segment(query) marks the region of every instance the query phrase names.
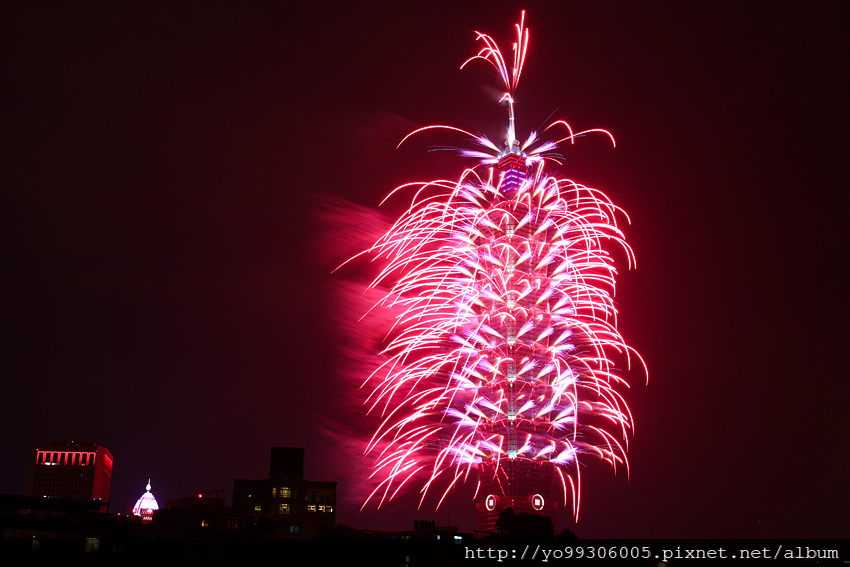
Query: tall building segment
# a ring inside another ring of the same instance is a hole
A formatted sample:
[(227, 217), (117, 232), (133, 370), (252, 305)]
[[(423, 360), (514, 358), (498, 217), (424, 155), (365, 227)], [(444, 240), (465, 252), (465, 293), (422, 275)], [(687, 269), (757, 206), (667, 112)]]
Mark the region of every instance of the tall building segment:
[(73, 442), (56, 442), (36, 447), (33, 453), (27, 484), (27, 495), (54, 498), (103, 501), (106, 505), (109, 501), (113, 462), (113, 456), (107, 448), (93, 443), (81, 443)]
[(136, 502), (132, 509), (132, 514), (141, 517), (144, 522), (151, 522), (155, 511), (159, 510), (159, 506), (157, 501), (151, 490), (151, 484), (149, 478), (145, 491)]
[[(547, 513), (555, 509), (555, 501), (552, 497), (553, 471), (547, 460), (527, 459), (531, 449), (537, 453), (549, 446), (552, 431), (547, 431), (547, 416), (534, 416), (526, 410), (528, 402), (544, 402), (550, 392), (549, 380), (536, 380), (528, 373), (517, 374), (517, 370), (530, 364), (543, 369), (549, 361), (543, 346), (528, 338), (540, 336), (552, 319), (544, 305), (539, 305), (541, 282), (549, 277), (548, 265), (539, 266), (539, 261), (550, 251), (546, 230), (538, 231), (546, 216), (535, 210), (530, 200), (522, 199), (530, 184), (526, 157), (512, 145), (495, 166), (501, 182), (486, 213), (491, 228), (479, 237), (477, 255), (486, 259), (486, 269), (480, 271), (476, 287), (479, 294), (494, 293), (502, 300), (483, 303), (476, 320), (494, 329), (503, 340), (494, 342), (485, 356), (501, 362), (505, 372), (494, 374), (493, 379), (475, 393), (505, 411), (491, 412), (481, 430), (492, 435), (504, 448), (504, 456), (483, 460), (478, 466), (480, 487), (477, 504), (479, 530), (492, 530), (502, 510), (512, 508), (514, 512)], [(537, 284), (531, 291), (525, 289), (530, 281)], [(534, 448), (528, 447), (533, 437), (537, 437)], [(525, 331), (518, 337), (519, 329)]]
[(623, 213), (604, 193), (553, 173), (562, 160), (557, 145), (596, 131), (612, 138), (607, 131), (596, 129), (575, 133), (565, 121), (556, 121), (547, 130), (565, 132), (560, 139), (545, 141), (532, 131), (522, 144), (516, 138), (513, 102), (529, 36), (520, 22), (511, 71), (491, 37), (478, 33), (485, 46), (475, 58), (491, 62), (505, 81), (509, 120), (504, 145), (464, 131), (483, 147), (483, 151), (462, 150), (463, 156), (479, 158), (481, 165), (467, 169), (458, 181), (421, 182), (409, 208), (370, 251), (388, 263), (372, 285), (388, 284), (384, 304), (399, 311), (384, 353), (388, 359), (370, 377), (371, 392), (366, 404), (381, 419), (366, 451), (376, 456), (373, 476), (380, 481), (370, 497), (382, 503), (397, 494), (402, 485), (418, 483), (423, 496), (440, 485), (441, 503), (458, 483), (477, 478), (476, 502), (480, 529), (492, 530), (502, 509), (551, 515), (558, 507), (570, 505), (576, 518), (580, 509), (580, 460), (589, 455), (615, 467), (626, 466), (626, 444), (631, 428), (631, 415), (621, 392), (627, 385), (617, 368), (636, 354), (617, 332), (614, 298), (616, 269), (609, 249), (618, 247), (632, 266), (633, 254), (616, 222)]

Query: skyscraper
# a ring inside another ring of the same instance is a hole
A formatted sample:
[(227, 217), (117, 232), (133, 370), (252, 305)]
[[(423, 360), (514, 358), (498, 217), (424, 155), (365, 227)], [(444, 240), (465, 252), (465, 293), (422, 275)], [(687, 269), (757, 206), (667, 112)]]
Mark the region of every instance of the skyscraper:
[(44, 497), (83, 500), (97, 500), (107, 504), (109, 499), (113, 461), (113, 457), (107, 448), (91, 443), (55, 442), (35, 448), (29, 471), (27, 486), (27, 495)]
[(331, 528), (335, 525), (336, 511), (336, 481), (312, 481), (304, 478), (304, 449), (293, 447), (271, 447), (269, 477), (264, 479), (234, 479), (233, 502), (233, 510), (256, 513), (258, 517), (275, 518), (278, 529), (284, 529), (288, 537), (299, 538), (316, 537), (321, 528)]

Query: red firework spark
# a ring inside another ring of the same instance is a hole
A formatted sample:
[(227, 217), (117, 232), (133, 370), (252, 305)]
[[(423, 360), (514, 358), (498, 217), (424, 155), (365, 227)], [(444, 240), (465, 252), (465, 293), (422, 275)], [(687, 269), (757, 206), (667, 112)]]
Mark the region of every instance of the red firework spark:
[(552, 469), (566, 502), (571, 499), (574, 516), (578, 517), (580, 494), (579, 460), (584, 454), (599, 457), (614, 466), (627, 465), (626, 449), (633, 419), (620, 390), (629, 386), (615, 370), (614, 358), (641, 359), (617, 332), (614, 297), (616, 268), (605, 246), (621, 247), (632, 267), (634, 255), (617, 224), (617, 216), (629, 218), (600, 191), (548, 173), (557, 145), (592, 131), (612, 135), (603, 129), (574, 133), (565, 120), (551, 124), (569, 132), (564, 138), (544, 142), (533, 131), (522, 145), (515, 138), (513, 95), (523, 67), (529, 33), (520, 20), (511, 72), (492, 37), (478, 33), (485, 47), (461, 66), (479, 58), (493, 64), (504, 82), (510, 119), (504, 149), (487, 139), (446, 125), (418, 129), (445, 128), (470, 134), (485, 151), (462, 151), (462, 155), (479, 159), (480, 164), (465, 170), (457, 181), (440, 180), (399, 186), (416, 189), (411, 206), (366, 253), (388, 263), (370, 287), (389, 286), (381, 305), (398, 311), (384, 354), (386, 360), (366, 381), (368, 412), (380, 419), (365, 451), (376, 458), (372, 474), (378, 485), (369, 497), (383, 503), (409, 484), (417, 483), (423, 497), (439, 483), (442, 491), (438, 506), (455, 485), (478, 471), (478, 482), (507, 482), (508, 463), (526, 460)]

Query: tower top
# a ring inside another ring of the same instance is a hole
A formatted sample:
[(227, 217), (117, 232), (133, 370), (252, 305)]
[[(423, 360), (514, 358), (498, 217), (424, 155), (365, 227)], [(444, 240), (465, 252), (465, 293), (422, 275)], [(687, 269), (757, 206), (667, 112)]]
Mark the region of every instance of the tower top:
[(143, 521), (150, 521), (152, 518), (153, 511), (158, 510), (159, 506), (157, 500), (151, 492), (150, 478), (147, 483), (145, 493), (137, 500), (132, 510), (133, 515), (142, 517)]

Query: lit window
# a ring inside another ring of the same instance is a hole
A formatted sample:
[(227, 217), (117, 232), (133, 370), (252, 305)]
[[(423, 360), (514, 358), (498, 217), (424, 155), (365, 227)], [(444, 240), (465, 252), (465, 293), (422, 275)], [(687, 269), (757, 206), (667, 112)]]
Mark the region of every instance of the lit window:
[(316, 505), (314, 504), (309, 504), (307, 508), (308, 508), (308, 512), (316, 512)]
[(291, 491), (289, 487), (281, 487), (279, 490), (279, 497), (282, 498), (290, 498), (291, 496)]
[(274, 487), (272, 489), (272, 498), (276, 498), (277, 496), (277, 489), (278, 488)]
[(260, 505), (256, 505), (255, 504), (254, 509), (257, 512), (261, 512), (262, 510), (262, 506)]
[(201, 527), (204, 528), (209, 527), (209, 521), (205, 519), (203, 520), (201, 520)]
[(290, 508), (289, 504), (285, 503), (282, 503), (278, 505), (278, 513), (281, 514), (289, 514), (290, 512)]

